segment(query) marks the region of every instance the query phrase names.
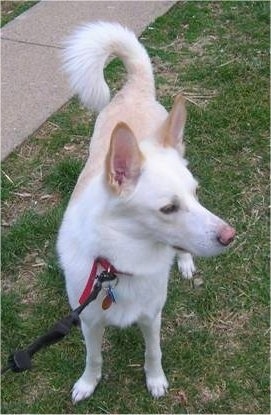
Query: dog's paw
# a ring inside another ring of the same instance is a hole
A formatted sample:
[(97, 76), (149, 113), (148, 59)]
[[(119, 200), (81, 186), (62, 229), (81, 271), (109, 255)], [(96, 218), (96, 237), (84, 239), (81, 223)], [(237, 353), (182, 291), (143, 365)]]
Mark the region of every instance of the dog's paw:
[(147, 386), (148, 390), (154, 398), (158, 398), (164, 396), (166, 393), (169, 385), (165, 375), (162, 375), (158, 377), (147, 377), (146, 382), (147, 380)]
[(192, 255), (188, 253), (180, 253), (182, 254), (178, 254), (178, 261), (177, 259), (178, 264), (178, 268), (184, 279), (189, 279), (193, 278), (193, 274), (196, 272), (196, 268), (194, 263)]
[(87, 398), (91, 396), (93, 393), (98, 383), (98, 380), (93, 382), (88, 382), (86, 381), (81, 377), (74, 385), (72, 392), (72, 400), (74, 404), (78, 403), (78, 402)]

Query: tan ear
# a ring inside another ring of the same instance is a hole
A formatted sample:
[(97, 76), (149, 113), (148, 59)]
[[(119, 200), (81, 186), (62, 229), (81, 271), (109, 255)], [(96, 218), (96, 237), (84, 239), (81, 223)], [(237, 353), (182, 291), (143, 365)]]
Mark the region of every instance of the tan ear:
[(181, 150), (184, 146), (183, 141), (183, 137), (186, 119), (185, 99), (180, 93), (175, 98), (173, 106), (165, 122), (163, 129), (163, 133), (162, 142), (163, 146), (167, 147), (169, 146), (174, 147), (178, 147), (182, 153), (185, 149)]
[(117, 124), (112, 133), (109, 151), (106, 160), (106, 170), (107, 182), (114, 192), (118, 194), (131, 190), (135, 185), (140, 175), (142, 163), (144, 158), (138, 146), (137, 141), (132, 131), (126, 123), (121, 122)]

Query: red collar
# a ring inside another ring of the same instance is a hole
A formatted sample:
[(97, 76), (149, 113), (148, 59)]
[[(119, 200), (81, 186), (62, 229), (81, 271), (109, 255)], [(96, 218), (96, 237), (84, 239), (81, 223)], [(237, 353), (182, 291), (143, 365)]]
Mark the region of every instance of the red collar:
[(99, 265), (106, 271), (110, 273), (116, 274), (120, 274), (131, 275), (131, 274), (118, 271), (115, 268), (108, 260), (104, 258), (99, 257), (94, 260), (88, 280), (79, 300), (79, 303), (82, 304), (87, 300), (90, 295), (92, 291), (95, 279), (97, 275), (98, 264)]

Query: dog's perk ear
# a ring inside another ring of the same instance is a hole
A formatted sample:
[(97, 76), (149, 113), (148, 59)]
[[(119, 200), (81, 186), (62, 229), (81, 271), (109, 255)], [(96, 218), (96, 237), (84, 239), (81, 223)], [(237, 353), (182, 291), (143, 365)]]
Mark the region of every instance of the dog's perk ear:
[(109, 151), (106, 160), (106, 170), (107, 182), (114, 192), (118, 194), (125, 193), (132, 189), (136, 184), (140, 174), (142, 165), (144, 158), (138, 146), (137, 140), (129, 126), (123, 122), (117, 124), (112, 133)]
[(180, 148), (179, 149), (182, 155), (184, 151), (183, 135), (185, 126), (186, 118), (185, 98), (179, 93), (175, 98), (173, 106), (167, 118), (163, 127), (162, 138), (162, 143), (164, 147), (168, 147), (168, 146)]

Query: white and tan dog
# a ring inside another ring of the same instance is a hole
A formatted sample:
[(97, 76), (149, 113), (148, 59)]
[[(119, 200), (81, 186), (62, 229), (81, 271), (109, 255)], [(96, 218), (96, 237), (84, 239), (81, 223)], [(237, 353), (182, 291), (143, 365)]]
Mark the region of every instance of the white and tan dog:
[[(82, 26), (69, 40), (65, 51), (66, 69), (70, 76), (72, 86), (85, 105), (100, 111), (91, 141), (89, 158), (79, 178), (67, 209), (60, 229), (57, 246), (60, 262), (65, 274), (67, 290), (71, 307), (76, 308), (86, 285), (93, 265), (98, 257), (106, 258), (120, 273), (114, 292), (116, 301), (109, 309), (103, 310), (104, 291), (81, 314), (81, 324), (87, 351), (85, 372), (73, 387), (73, 401), (77, 402), (91, 395), (101, 377), (102, 362), (101, 347), (104, 328), (109, 325), (124, 327), (137, 322), (142, 331), (145, 341), (145, 369), (147, 388), (155, 398), (163, 396), (168, 388), (168, 383), (161, 364), (160, 334), (161, 314), (167, 295), (167, 287), (170, 269), (177, 251), (179, 256), (179, 265), (185, 277), (190, 278), (194, 270), (192, 255), (199, 256), (218, 255), (233, 240), (235, 232), (233, 228), (202, 206), (196, 195), (197, 183), (188, 169), (184, 156), (183, 134), (186, 117), (184, 98), (177, 96), (170, 114), (156, 101), (154, 80), (151, 63), (146, 51), (132, 32), (118, 24), (100, 22)], [(103, 69), (107, 58), (112, 55), (118, 56), (123, 62), (128, 74), (127, 82), (111, 101), (108, 87), (103, 76)]]

